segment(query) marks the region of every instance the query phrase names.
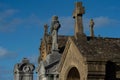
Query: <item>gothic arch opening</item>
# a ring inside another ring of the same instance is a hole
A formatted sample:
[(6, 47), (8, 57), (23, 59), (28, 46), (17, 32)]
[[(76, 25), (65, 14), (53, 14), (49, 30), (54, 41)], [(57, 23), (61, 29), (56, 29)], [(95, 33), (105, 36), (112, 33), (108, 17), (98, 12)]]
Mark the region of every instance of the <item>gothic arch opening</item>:
[(77, 69), (78, 68), (72, 67), (74, 68), (71, 68), (67, 75), (67, 79), (65, 80), (80, 80), (80, 75)]

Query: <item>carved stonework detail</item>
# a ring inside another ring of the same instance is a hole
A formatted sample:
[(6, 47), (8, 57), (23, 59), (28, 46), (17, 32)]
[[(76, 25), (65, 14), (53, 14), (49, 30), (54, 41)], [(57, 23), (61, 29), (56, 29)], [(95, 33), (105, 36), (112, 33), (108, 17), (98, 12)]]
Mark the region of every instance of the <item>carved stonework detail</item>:
[(47, 46), (45, 41), (43, 40), (42, 39), (40, 50), (40, 60), (45, 60), (46, 59), (47, 51)]
[(93, 29), (95, 24), (94, 23), (93, 19), (90, 20), (90, 26), (89, 24), (90, 28), (90, 36), (93, 37), (94, 37), (94, 30)]
[(37, 70), (38, 76), (38, 80), (47, 80), (45, 74), (46, 76), (45, 71), (45, 69), (44, 62), (41, 60), (38, 66)]
[(58, 31), (60, 27), (60, 22), (59, 24), (58, 17), (57, 16), (53, 16), (52, 19), (51, 25), (51, 29), (52, 41), (52, 50), (58, 50), (58, 40), (57, 42), (58, 35)]
[(14, 68), (14, 80), (33, 80), (33, 72), (35, 68), (36, 67), (32, 64), (28, 62), (30, 61), (26, 58), (24, 58), (21, 63), (16, 64)]

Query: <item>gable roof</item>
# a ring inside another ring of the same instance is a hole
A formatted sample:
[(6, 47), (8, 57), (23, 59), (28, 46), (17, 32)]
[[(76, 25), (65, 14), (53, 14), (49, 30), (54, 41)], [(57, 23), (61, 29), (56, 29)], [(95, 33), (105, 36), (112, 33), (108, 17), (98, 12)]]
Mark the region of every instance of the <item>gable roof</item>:
[(67, 41), (66, 46), (62, 55), (61, 60), (59, 64), (58, 72), (59, 71), (62, 69), (63, 63), (67, 55), (67, 51), (71, 42), (75, 45), (76, 45), (76, 46), (80, 52), (85, 58), (86, 56), (86, 60), (89, 61), (105, 61), (117, 59), (117, 58), (120, 59), (120, 38), (108, 38), (96, 37), (94, 38), (90, 37), (86, 37), (87, 40), (85, 40), (77, 39), (76, 41), (75, 37), (69, 37)]
[(118, 57), (116, 58), (120, 58), (120, 38), (109, 38), (95, 37), (96, 38), (87, 37), (87, 41), (85, 41), (78, 39), (77, 41), (73, 36), (72, 39), (82, 54), (86, 57), (87, 57), (88, 60), (92, 59), (93, 60), (97, 59), (95, 60), (102, 60), (100, 59), (104, 60), (108, 60)]

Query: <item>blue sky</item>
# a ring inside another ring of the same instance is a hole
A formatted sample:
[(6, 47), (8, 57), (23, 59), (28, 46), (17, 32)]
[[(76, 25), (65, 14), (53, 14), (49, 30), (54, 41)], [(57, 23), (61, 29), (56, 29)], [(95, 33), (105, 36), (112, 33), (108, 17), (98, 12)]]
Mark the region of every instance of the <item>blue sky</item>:
[(77, 1), (82, 1), (85, 8), (85, 13), (83, 17), (84, 30), (87, 36), (88, 35), (89, 37), (89, 21), (92, 17), (93, 18), (95, 22), (95, 28), (94, 26), (95, 34), (96, 36), (100, 35), (104, 37), (109, 37), (120, 38), (120, 0), (0, 0), (0, 79), (3, 80), (13, 80), (13, 68), (16, 63), (20, 62), (23, 57), (26, 57), (30, 59), (32, 63), (37, 64), (37, 58), (39, 54), (39, 50), (38, 49), (40, 45), (40, 39), (42, 38), (43, 32), (43, 25), (47, 23), (50, 26), (51, 18), (54, 14), (55, 15), (59, 16), (59, 19), (61, 24), (61, 28), (59, 32), (59, 34), (69, 35), (73, 35), (74, 31), (74, 21), (72, 17), (72, 15), (74, 8), (74, 3)]

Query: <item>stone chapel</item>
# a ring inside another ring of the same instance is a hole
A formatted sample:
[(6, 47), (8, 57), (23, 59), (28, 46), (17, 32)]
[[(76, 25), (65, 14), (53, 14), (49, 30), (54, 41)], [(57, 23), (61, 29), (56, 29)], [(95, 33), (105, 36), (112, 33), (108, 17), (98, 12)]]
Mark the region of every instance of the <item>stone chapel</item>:
[[(84, 28), (82, 20), (83, 20), (82, 17), (85, 12), (85, 10), (83, 6), (82, 7), (82, 2), (76, 2), (75, 4), (75, 8), (73, 14), (73, 18), (75, 19), (74, 34), (73, 36), (59, 35), (58, 36), (59, 29), (61, 26), (59, 20), (57, 16), (53, 16), (51, 22), (50, 29), (50, 33), (48, 27), (48, 26), (46, 23), (44, 26), (44, 33), (43, 37), (41, 41), (39, 51), (40, 49), (40, 55), (38, 59), (38, 65), (36, 69), (37, 71), (37, 76), (38, 74), (37, 80), (120, 80), (120, 38), (112, 38), (96, 37), (94, 34), (94, 22), (92, 18), (90, 21), (90, 36), (87, 36), (84, 32)], [(27, 77), (24, 79), (19, 79), (15, 78), (15, 80), (32, 80), (32, 78), (27, 78)], [(31, 66), (30, 70), (34, 70), (34, 66), (31, 64), (29, 65)], [(29, 72), (29, 71), (26, 66), (24, 71)], [(16, 71), (14, 72), (15, 76), (17, 73), (20, 74)], [(13, 69), (20, 68), (18, 66)], [(18, 71), (20, 70), (18, 69), (17, 69)]]

